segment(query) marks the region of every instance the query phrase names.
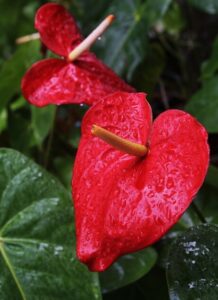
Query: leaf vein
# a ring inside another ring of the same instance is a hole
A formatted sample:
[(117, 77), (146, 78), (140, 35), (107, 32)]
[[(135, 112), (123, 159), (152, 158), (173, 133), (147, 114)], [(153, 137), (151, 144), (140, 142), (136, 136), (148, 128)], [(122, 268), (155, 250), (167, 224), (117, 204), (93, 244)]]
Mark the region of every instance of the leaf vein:
[(23, 300), (27, 300), (26, 296), (17, 276), (12, 264), (11, 263), (5, 251), (3, 244), (0, 244), (0, 251), (5, 262), (8, 267), (9, 270), (15, 282), (15, 283), (17, 286)]

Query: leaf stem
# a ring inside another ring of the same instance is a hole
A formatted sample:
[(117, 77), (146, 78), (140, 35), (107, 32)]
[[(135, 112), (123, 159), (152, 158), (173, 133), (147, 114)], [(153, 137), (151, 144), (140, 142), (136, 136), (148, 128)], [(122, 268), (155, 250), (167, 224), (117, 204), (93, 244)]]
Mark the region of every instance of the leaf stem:
[(160, 78), (159, 83), (161, 96), (163, 104), (165, 109), (169, 109), (169, 102), (166, 91), (164, 83)]
[(51, 150), (51, 147), (53, 142), (54, 134), (54, 130), (55, 124), (57, 113), (57, 107), (54, 115), (53, 124), (53, 125), (50, 132), (48, 139), (47, 146), (45, 151), (44, 162), (44, 167), (47, 168), (49, 162), (49, 158)]

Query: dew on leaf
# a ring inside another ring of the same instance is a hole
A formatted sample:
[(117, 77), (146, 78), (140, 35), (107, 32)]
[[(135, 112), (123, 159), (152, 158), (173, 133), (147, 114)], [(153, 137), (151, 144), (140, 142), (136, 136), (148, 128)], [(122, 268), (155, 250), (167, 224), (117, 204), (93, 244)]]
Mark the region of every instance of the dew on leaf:
[(49, 245), (46, 243), (40, 243), (39, 246), (38, 250), (40, 251), (44, 251), (47, 247), (48, 248)]

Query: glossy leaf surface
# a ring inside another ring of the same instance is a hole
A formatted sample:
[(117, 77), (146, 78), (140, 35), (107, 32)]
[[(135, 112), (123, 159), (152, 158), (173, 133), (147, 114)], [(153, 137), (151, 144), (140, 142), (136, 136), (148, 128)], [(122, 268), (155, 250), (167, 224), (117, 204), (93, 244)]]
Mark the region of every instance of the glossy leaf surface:
[(100, 273), (100, 282), (103, 293), (107, 293), (111, 291), (122, 287), (134, 282), (149, 272), (154, 265), (157, 259), (157, 255), (156, 251), (152, 248), (146, 248), (146, 249), (139, 251), (135, 253), (129, 254), (122, 257), (109, 268), (109, 269), (104, 272)]
[(208, 223), (218, 224), (218, 203), (217, 199), (218, 191), (218, 187), (211, 186), (210, 184), (204, 184), (204, 185), (198, 194), (196, 203), (198, 206), (204, 217)]
[(186, 110), (196, 117), (206, 128), (210, 133), (213, 133), (218, 132), (218, 121), (217, 123), (218, 117), (218, 76), (215, 76), (211, 78), (204, 82), (202, 88), (194, 94), (194, 95), (191, 99), (186, 106)]
[(144, 12), (144, 4), (140, 4), (139, 1), (129, 0), (124, 2), (120, 1), (113, 1), (111, 4), (109, 9), (106, 14), (115, 13), (116, 15), (116, 20), (109, 30), (105, 34), (97, 45), (97, 50), (100, 57), (104, 59), (105, 63), (113, 69), (117, 74), (124, 76), (126, 75), (128, 79), (131, 79), (132, 74), (134, 70), (139, 63), (145, 56), (146, 53), (147, 39), (146, 33), (147, 29), (147, 25), (145, 21)]
[(217, 259), (218, 243), (218, 227), (214, 225), (200, 225), (192, 228), (180, 236), (173, 244), (169, 253), (167, 274), (170, 299), (173, 300), (177, 299), (180, 300), (186, 299), (187, 300), (199, 299), (204, 300), (213, 300), (217, 298), (218, 288), (218, 263)]
[(100, 299), (98, 288), (98, 284), (96, 275), (89, 272), (76, 260), (74, 252), (74, 243), (73, 214), (71, 204), (71, 197), (59, 182), (40, 167), (30, 160), (16, 151), (8, 149), (0, 149), (0, 156), (0, 231), (0, 283), (1, 287), (0, 292), (0, 298), (3, 300), (14, 299), (32, 300), (41, 299), (58, 299), (62, 298), (67, 299)]
[(116, 20), (109, 30), (104, 35), (97, 45), (97, 48), (99, 55), (107, 65), (111, 67), (117, 73), (122, 76), (125, 76), (128, 80), (132, 80), (133, 73), (140, 62), (142, 62), (147, 52), (147, 42), (148, 28), (151, 26), (163, 16), (167, 9), (171, 1), (172, 0), (150, 0), (146, 1), (128, 0), (124, 2), (120, 1), (114, 1), (113, 0), (106, 14), (113, 13), (116, 15)]

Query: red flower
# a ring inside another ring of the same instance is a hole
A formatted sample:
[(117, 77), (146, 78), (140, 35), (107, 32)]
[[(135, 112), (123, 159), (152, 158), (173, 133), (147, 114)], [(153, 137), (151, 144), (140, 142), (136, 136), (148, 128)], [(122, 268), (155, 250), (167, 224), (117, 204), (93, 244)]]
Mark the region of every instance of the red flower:
[[(72, 61), (73, 57), (71, 51), (77, 47), (81, 43), (83, 39), (80, 33), (73, 17), (61, 5), (50, 3), (41, 7), (38, 11), (35, 18), (35, 27), (39, 32), (43, 43), (51, 50), (55, 53), (63, 57), (65, 59), (57, 59), (55, 58), (42, 60), (34, 64), (26, 73), (22, 81), (22, 91), (25, 98), (31, 103), (37, 106), (44, 106), (50, 104), (85, 103), (90, 105), (98, 99), (110, 93), (120, 90), (132, 92), (134, 89), (121, 80), (114, 72), (104, 65), (101, 61), (97, 59), (95, 55), (87, 51)], [(111, 22), (112, 16), (109, 16), (104, 22)]]
[[(208, 167), (209, 153), (206, 131), (202, 125), (188, 113), (178, 110), (169, 110), (163, 113), (152, 123), (151, 110), (144, 94), (118, 92), (108, 96), (91, 107), (84, 117), (82, 125), (82, 136), (76, 159), (72, 184), (76, 218), (77, 251), (78, 259), (87, 264), (91, 271), (102, 271), (112, 264), (115, 259), (121, 255), (139, 250), (152, 244), (165, 234), (178, 220), (190, 204), (203, 182)], [(91, 132), (119, 147), (119, 142), (96, 126), (93, 129), (93, 124), (97, 124), (123, 138), (137, 144), (132, 144), (126, 141), (127, 146), (121, 140), (120, 147), (133, 149), (137, 155), (145, 155), (141, 157), (121, 152), (98, 137), (94, 136)]]

